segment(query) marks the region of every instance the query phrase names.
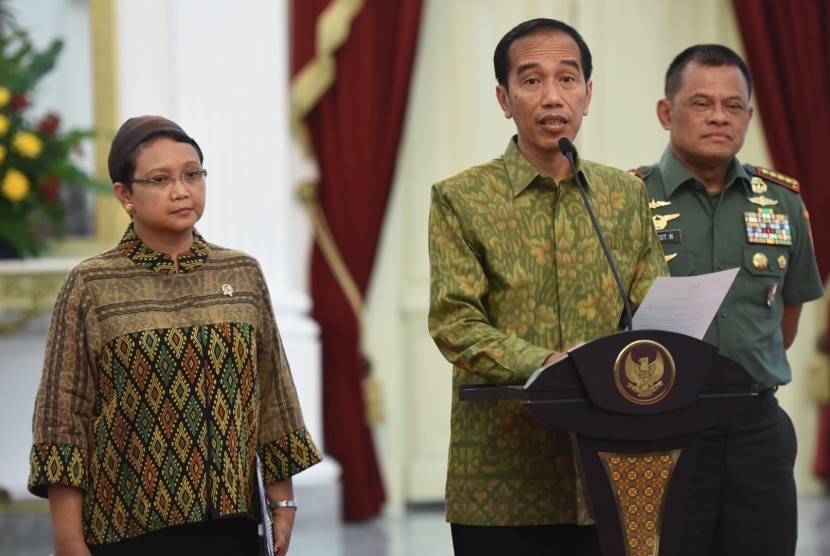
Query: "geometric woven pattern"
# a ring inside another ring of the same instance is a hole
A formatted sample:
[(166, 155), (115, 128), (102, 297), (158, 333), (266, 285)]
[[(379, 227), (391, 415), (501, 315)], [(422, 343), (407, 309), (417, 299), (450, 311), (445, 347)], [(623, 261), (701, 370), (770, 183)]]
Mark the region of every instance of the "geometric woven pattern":
[(668, 485), (680, 454), (681, 449), (663, 453), (627, 455), (612, 453), (599, 453), (612, 487), (621, 521), (627, 556), (657, 556), (659, 548), (661, 518)]
[[(167, 526), (202, 520), (206, 512), (221, 516), (252, 512), (251, 483), (255, 470), (251, 467), (257, 447), (257, 384), (252, 363), (253, 334), (250, 326), (231, 324), (215, 325), (135, 333), (117, 338), (102, 350), (98, 401), (89, 433), (97, 439), (95, 453), (89, 455), (88, 472), (84, 472), (80, 453), (74, 447), (37, 445), (32, 452), (32, 467), (43, 483), (81, 485), (100, 496), (88, 498), (84, 506), (84, 520), (91, 545), (114, 542)], [(270, 482), (284, 478), (319, 461), (319, 455), (303, 431), (262, 448)]]
[(194, 243), (189, 251), (178, 255), (175, 263), (172, 258), (165, 254), (152, 249), (142, 242), (135, 233), (131, 223), (119, 244), (119, 248), (136, 264), (160, 274), (171, 274), (176, 272), (176, 265), (185, 272), (191, 272), (202, 265), (207, 258), (210, 251), (209, 247), (198, 232), (194, 229)]

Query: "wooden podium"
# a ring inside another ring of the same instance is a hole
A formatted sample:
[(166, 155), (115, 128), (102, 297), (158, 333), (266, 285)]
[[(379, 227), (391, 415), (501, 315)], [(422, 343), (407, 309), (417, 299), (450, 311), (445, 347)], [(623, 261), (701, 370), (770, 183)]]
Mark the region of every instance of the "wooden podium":
[(468, 385), (459, 387), (460, 400), (513, 398), (521, 401), (545, 424), (569, 431), (580, 476), (605, 556), (665, 556), (678, 554), (685, 502), (693, 472), (701, 430), (742, 414), (752, 401), (754, 379), (735, 361), (718, 353), (714, 346), (686, 335), (663, 331), (643, 330), (616, 333), (576, 347), (534, 374), (523, 386)]

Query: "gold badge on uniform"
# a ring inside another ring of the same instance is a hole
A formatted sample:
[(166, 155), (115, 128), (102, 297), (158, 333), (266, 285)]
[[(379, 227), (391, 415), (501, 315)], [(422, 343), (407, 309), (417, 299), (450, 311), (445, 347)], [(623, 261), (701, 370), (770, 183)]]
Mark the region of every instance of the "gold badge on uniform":
[(766, 197), (764, 195), (760, 195), (755, 197), (748, 197), (747, 199), (754, 204), (756, 204), (765, 207), (770, 206), (774, 206), (778, 204), (778, 200), (774, 200)]
[(229, 284), (223, 284), (221, 289), (222, 289), (223, 294), (227, 296), (232, 297), (234, 291), (232, 286)]
[(756, 176), (757, 177), (752, 177), (750, 181), (752, 192), (756, 194), (756, 197), (748, 197), (748, 200), (753, 203), (764, 207), (777, 205), (779, 201), (768, 198), (764, 195), (768, 188), (764, 180)]
[(768, 259), (764, 254), (759, 252), (753, 255), (752, 260), (753, 264), (756, 269), (763, 270), (768, 267)]
[(649, 208), (653, 210), (654, 209), (670, 205), (673, 204), (669, 201), (657, 201), (653, 199), (649, 202)]
[(779, 268), (784, 269), (787, 267), (787, 261), (786, 256), (783, 255), (779, 256), (777, 260)]
[(677, 255), (677, 253), (671, 253), (673, 254), (664, 255), (665, 261), (668, 262), (675, 258)]
[(678, 212), (673, 214), (661, 215), (652, 215), (654, 225), (657, 232), (666, 228), (668, 222), (679, 217), (680, 215)]
[(766, 192), (768, 188), (764, 180), (756, 176), (757, 177), (752, 177), (750, 181), (752, 190), (756, 195), (761, 195)]

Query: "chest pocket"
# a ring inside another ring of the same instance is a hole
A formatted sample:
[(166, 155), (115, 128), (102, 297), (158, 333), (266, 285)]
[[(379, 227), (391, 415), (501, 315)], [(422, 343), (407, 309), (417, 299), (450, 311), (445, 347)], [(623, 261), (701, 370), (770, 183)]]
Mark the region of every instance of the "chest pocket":
[(692, 252), (688, 249), (682, 248), (672, 252), (672, 248), (670, 247), (664, 250), (666, 257), (671, 257), (667, 262), (671, 276), (683, 277), (693, 275), (695, 270), (694, 259)]
[(780, 246), (752, 245), (744, 246), (743, 255), (743, 266), (747, 275), (742, 284), (746, 309), (748, 313), (758, 316), (765, 316), (771, 318), (780, 318), (783, 310), (782, 296), (785, 277), (789, 264), (790, 252), (787, 247)]

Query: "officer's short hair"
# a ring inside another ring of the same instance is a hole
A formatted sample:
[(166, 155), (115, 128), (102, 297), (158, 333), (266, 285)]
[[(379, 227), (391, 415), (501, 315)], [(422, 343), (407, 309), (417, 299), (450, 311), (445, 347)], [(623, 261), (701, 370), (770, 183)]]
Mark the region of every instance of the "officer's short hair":
[(513, 42), (522, 37), (539, 32), (561, 32), (570, 36), (577, 44), (580, 51), (582, 68), (585, 81), (589, 81), (592, 71), (592, 58), (591, 53), (583, 37), (571, 26), (561, 21), (545, 18), (536, 18), (519, 24), (502, 37), (496, 47), (493, 58), (495, 74), (498, 83), (508, 89), (508, 74), (510, 70), (509, 48)]
[(681, 74), (683, 70), (689, 63), (694, 62), (704, 66), (716, 67), (725, 65), (737, 67), (744, 76), (747, 84), (749, 97), (751, 97), (752, 87), (752, 80), (748, 67), (742, 58), (730, 48), (717, 44), (699, 44), (687, 48), (675, 57), (669, 66), (665, 78), (664, 96), (670, 99), (681, 86)]

